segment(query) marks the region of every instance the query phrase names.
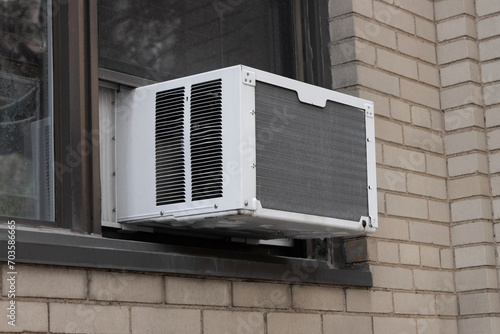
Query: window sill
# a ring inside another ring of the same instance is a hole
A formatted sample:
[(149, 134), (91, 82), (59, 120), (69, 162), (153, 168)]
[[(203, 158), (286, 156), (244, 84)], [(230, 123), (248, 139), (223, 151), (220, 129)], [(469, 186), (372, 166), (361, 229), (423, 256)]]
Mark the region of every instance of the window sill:
[[(16, 226), (16, 263), (25, 263), (139, 271), (194, 275), (304, 283), (327, 284), (368, 287), (372, 285), (372, 275), (366, 268), (350, 269), (331, 269), (324, 263), (312, 260), (282, 257), (260, 256), (245, 254), (238, 254), (187, 247), (124, 240), (108, 239), (98, 235), (77, 234), (69, 231)], [(0, 249), (7, 249), (7, 225), (0, 225)], [(2, 261), (6, 260), (3, 254)]]

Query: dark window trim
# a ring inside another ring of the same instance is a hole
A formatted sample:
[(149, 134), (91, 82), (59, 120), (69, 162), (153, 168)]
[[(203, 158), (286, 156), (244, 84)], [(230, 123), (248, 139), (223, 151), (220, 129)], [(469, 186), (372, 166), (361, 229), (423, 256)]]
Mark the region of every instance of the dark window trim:
[[(326, 263), (314, 260), (279, 257), (273, 257), (234, 253), (229, 255), (219, 251), (152, 243), (107, 239), (97, 235), (89, 235), (49, 229), (16, 228), (16, 263), (23, 263), (120, 270), (127, 270), (173, 274), (193, 275), (273, 281), (366, 287), (372, 286), (372, 276), (367, 268), (345, 269), (331, 269)], [(0, 229), (0, 249), (7, 249), (7, 228), (4, 224)]]
[(100, 195), (98, 131), (91, 131), (98, 128), (98, 89), (97, 58), (97, 0), (59, 2), (54, 5), (54, 92), (56, 184), (56, 222), (58, 227), (83, 232), (100, 233)]

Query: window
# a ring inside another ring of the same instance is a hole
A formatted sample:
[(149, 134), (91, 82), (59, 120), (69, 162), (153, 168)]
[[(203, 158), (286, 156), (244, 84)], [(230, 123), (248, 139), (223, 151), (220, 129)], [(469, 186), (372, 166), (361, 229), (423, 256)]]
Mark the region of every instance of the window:
[(51, 17), (48, 10), (51, 6), (50, 1), (32, 0), (22, 0), (18, 1), (0, 1), (0, 139), (0, 215), (40, 220), (51, 221), (55, 220), (54, 187), (53, 117), (52, 96), (52, 62)]
[(234, 65), (241, 64), (323, 86), (330, 87), (331, 81), (325, 71), (329, 73), (327, 1), (251, 0), (189, 0), (185, 1), (163, 0), (149, 0), (140, 2), (129, 0), (100, 0), (98, 4), (99, 8), (99, 67), (156, 81), (162, 81)]
[[(133, 235), (100, 227), (103, 221), (113, 221), (113, 215), (100, 208), (110, 208), (108, 183), (101, 184), (101, 175), (111, 170), (103, 140), (112, 140), (112, 128), (98, 116), (113, 112), (113, 97), (119, 90), (240, 63), (330, 88), (331, 74), (329, 66), (327, 0), (210, 0), (202, 1), (144, 0), (82, 0), (76, 1), (0, 0), (0, 57), (0, 215), (3, 220), (15, 218), (22, 233), (17, 234), (16, 243), (20, 250), (16, 258), (18, 262), (163, 272), (181, 274), (199, 274), (248, 278), (354, 285), (371, 285), (371, 274), (365, 270), (346, 270), (342, 268), (332, 269), (332, 258), (341, 253), (328, 251), (341, 246), (332, 240), (296, 243), (295, 248), (232, 243), (231, 248), (219, 247), (221, 241), (208, 238), (193, 239), (192, 235), (137, 233)], [(0, 248), (6, 247), (6, 241), (0, 236)], [(34, 229), (24, 225), (52, 227)], [(0, 224), (0, 231), (5, 231), (4, 224)]]

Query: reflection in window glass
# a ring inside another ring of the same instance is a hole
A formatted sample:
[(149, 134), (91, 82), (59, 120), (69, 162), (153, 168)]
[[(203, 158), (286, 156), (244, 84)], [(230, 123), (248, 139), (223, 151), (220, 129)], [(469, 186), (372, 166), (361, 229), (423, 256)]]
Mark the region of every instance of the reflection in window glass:
[(294, 1), (286, 0), (182, 0), (99, 0), (99, 66), (108, 69), (158, 81), (166, 80), (237, 64), (242, 64), (263, 70), (295, 78), (295, 44)]
[(51, 7), (50, 1), (34, 0), (0, 0), (0, 177), (0, 215), (50, 221), (54, 220), (53, 136), (53, 125), (49, 83), (51, 47), (50, 18), (47, 9)]

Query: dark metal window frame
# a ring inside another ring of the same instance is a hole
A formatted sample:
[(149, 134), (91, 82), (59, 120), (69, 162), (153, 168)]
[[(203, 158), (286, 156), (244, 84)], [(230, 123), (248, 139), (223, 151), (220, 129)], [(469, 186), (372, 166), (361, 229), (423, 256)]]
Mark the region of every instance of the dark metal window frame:
[[(17, 219), (16, 262), (96, 268), (131, 270), (237, 278), (359, 286), (372, 286), (372, 277), (367, 267), (359, 267), (351, 269), (332, 269), (327, 261), (253, 254), (184, 246), (104, 238), (101, 234), (101, 192), (99, 168), (99, 122), (98, 97), (99, 75), (116, 77), (120, 75), (103, 72), (99, 74), (97, 46), (97, 0), (75, 0), (54, 4), (54, 78), (56, 193), (56, 223)], [(7, 249), (7, 238), (6, 225), (2, 224), (0, 228), (0, 248)], [(13, 218), (2, 217), (4, 223)]]

